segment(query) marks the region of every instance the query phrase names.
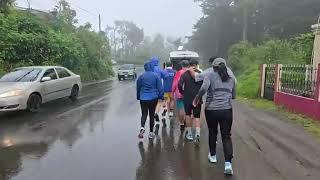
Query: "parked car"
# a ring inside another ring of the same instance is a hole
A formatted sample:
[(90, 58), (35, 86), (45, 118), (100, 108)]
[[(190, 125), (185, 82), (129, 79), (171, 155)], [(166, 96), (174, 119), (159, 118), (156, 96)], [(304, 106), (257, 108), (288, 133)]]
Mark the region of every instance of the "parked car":
[(65, 97), (69, 97), (73, 101), (77, 99), (82, 88), (81, 80), (80, 76), (75, 74), (69, 70), (63, 67), (53, 66), (35, 66), (33, 67), (24, 67), (18, 68), (13, 71), (9, 73), (4, 75), (0, 80), (0, 112), (3, 111), (28, 110), (31, 112), (37, 112), (42, 104), (50, 101)]
[(124, 80), (129, 78), (134, 79), (138, 78), (137, 77), (136, 68), (134, 64), (123, 64), (125, 65), (121, 65), (118, 70), (118, 79), (119, 81)]

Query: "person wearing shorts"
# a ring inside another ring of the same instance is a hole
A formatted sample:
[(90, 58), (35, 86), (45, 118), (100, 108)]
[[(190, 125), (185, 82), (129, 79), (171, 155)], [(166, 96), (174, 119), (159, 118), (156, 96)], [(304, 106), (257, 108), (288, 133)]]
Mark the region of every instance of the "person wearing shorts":
[[(193, 101), (195, 98), (200, 88), (201, 88), (202, 82), (196, 82), (192, 75), (191, 75), (190, 71), (186, 71), (181, 77), (179, 81), (178, 88), (180, 92), (183, 96), (184, 108), (186, 116), (186, 139), (190, 141), (194, 141), (196, 145), (199, 145), (200, 139), (201, 122), (200, 119), (202, 102), (201, 102), (195, 106), (193, 106)], [(197, 68), (199, 64), (197, 60), (191, 60), (190, 62), (190, 66), (189, 68), (195, 70), (193, 71), (200, 72)], [(192, 130), (192, 124), (193, 124), (196, 130), (195, 137), (193, 137)]]
[[(174, 102), (172, 91), (172, 86), (174, 77), (176, 73), (176, 72), (172, 67), (172, 63), (167, 61), (165, 70), (167, 75), (167, 76), (164, 78), (163, 83), (165, 95), (164, 94), (165, 100), (165, 106), (166, 106), (163, 112), (162, 116), (165, 117), (166, 117), (166, 113), (169, 112), (169, 116), (171, 117), (173, 116)], [(165, 122), (165, 119), (162, 120)]]
[(183, 73), (184, 74), (186, 72), (189, 66), (189, 61), (187, 60), (183, 60), (180, 64), (182, 68), (175, 74), (173, 81), (172, 90), (174, 98), (176, 102), (176, 109), (177, 113), (176, 115), (176, 119), (179, 120), (181, 130), (184, 130), (185, 124), (185, 115), (184, 108), (183, 97), (181, 93), (179, 92), (178, 85), (180, 79)]

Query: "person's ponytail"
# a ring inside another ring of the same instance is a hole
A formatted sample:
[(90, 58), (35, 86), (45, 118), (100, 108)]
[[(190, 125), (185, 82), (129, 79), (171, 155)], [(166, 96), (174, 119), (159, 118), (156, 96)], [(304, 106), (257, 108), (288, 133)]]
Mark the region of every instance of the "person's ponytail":
[(227, 68), (225, 64), (224, 63), (220, 63), (219, 66), (215, 67), (214, 66), (214, 71), (218, 73), (222, 81), (222, 82), (226, 82), (227, 81), (231, 78), (228, 73), (227, 70)]

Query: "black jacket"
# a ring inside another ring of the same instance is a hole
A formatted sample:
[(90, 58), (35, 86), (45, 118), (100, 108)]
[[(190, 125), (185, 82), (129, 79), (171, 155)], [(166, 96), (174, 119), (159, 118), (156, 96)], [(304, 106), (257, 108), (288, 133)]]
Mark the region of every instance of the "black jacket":
[(191, 75), (189, 71), (186, 71), (181, 77), (179, 81), (178, 88), (180, 92), (183, 96), (184, 103), (188, 104), (192, 104), (192, 103), (199, 91), (202, 85), (203, 81), (197, 82), (195, 80)]

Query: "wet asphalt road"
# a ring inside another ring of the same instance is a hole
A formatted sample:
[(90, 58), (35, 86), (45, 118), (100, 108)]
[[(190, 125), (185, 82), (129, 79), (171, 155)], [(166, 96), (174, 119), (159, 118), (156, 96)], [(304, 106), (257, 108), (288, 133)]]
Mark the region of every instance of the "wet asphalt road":
[(83, 93), (78, 102), (72, 103), (67, 99), (58, 100), (44, 105), (40, 113), (34, 114), (19, 112), (0, 114), (0, 142), (11, 145), (10, 147), (0, 147), (0, 180), (8, 179), (13, 180), (213, 180), (231, 179), (238, 180), (281, 180), (288, 179), (292, 180), (309, 179), (320, 180), (320, 144), (298, 127), (278, 120), (279, 116), (258, 111), (240, 103), (235, 103), (235, 120), (233, 132), (233, 137), (235, 153), (234, 166), (235, 175), (231, 177), (223, 176), (223, 161), (222, 142), (218, 141), (218, 163), (214, 165), (209, 163), (207, 159), (208, 148), (207, 143), (207, 131), (203, 128), (200, 148), (196, 148), (193, 144), (185, 141), (174, 119), (167, 119), (167, 127), (161, 125), (157, 130), (157, 138), (151, 142), (145, 138), (141, 142), (137, 137), (140, 121), (140, 112), (139, 105), (135, 98), (135, 83), (131, 81), (119, 82), (115, 80), (84, 87)]

